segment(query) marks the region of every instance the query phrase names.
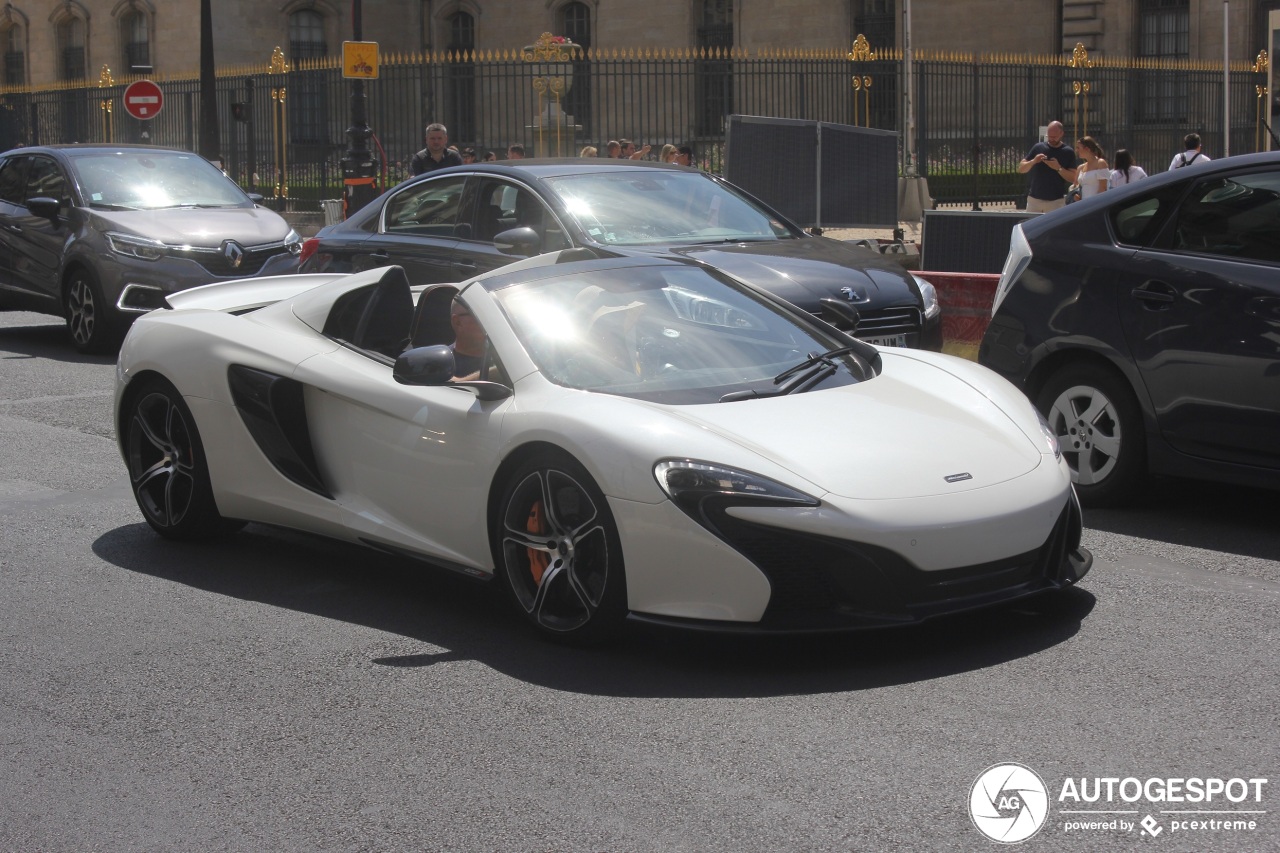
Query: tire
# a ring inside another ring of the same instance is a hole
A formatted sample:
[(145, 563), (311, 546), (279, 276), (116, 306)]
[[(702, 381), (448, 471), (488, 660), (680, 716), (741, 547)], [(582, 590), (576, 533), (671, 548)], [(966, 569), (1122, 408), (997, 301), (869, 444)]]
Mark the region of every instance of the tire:
[(224, 520), (218, 512), (213, 496), (208, 466), (193, 416), (178, 391), (170, 384), (161, 380), (150, 380), (131, 395), (124, 427), (126, 462), (135, 499), (147, 522), (160, 536), (176, 540), (200, 539), (237, 529), (244, 523)]
[(1082, 504), (1093, 506), (1107, 506), (1125, 502), (1140, 485), (1146, 474), (1146, 443), (1142, 417), (1134, 394), (1122, 379), (1106, 369), (1085, 365), (1072, 365), (1060, 370), (1049, 378), (1038, 397), (1038, 405), (1058, 438)]
[(122, 325), (115, 308), (107, 304), (95, 273), (84, 267), (78, 267), (69, 274), (65, 291), (64, 315), (73, 346), (80, 352), (87, 354), (99, 354), (111, 352), (118, 348), (121, 338), (119, 330)]
[(604, 495), (583, 467), (565, 453), (545, 452), (526, 461), (507, 479), (491, 535), (498, 578), (517, 608), (544, 637), (580, 643), (598, 643), (616, 637), (627, 615), (625, 571), (616, 526)]

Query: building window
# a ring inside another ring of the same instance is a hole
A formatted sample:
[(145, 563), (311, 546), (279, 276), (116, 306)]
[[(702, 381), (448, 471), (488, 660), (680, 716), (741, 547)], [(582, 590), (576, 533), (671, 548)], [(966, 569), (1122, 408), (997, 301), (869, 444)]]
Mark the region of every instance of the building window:
[(130, 73), (144, 73), (152, 70), (151, 63), (149, 37), (149, 23), (146, 16), (143, 12), (136, 10), (125, 15), (121, 20), (122, 41), (124, 45), (124, 66)]
[[(287, 101), (290, 119), (290, 138), (293, 143), (326, 146), (330, 141), (328, 134), (328, 115), (325, 94), (327, 90), (323, 71), (304, 69), (292, 75)], [(328, 55), (324, 17), (314, 10), (302, 10), (291, 13), (288, 20), (290, 55), (294, 62), (322, 58)], [(324, 151), (316, 151), (313, 158), (295, 150), (295, 157), (313, 161), (322, 155)]]
[(445, 89), (445, 123), (448, 128), (451, 142), (476, 142), (475, 95), (475, 66), (472, 57), (476, 46), (474, 17), (467, 12), (456, 12), (447, 19), (449, 38), (447, 49), (450, 60), (446, 68)]
[(853, 27), (855, 39), (858, 34), (865, 36), (871, 48), (878, 51), (894, 48), (896, 41), (896, 20), (894, 0), (855, 0)]
[[(1189, 0), (1140, 0), (1138, 11), (1138, 55), (1145, 58), (1176, 60), (1189, 58), (1190, 34), (1190, 17)], [(1158, 71), (1154, 72), (1138, 72), (1138, 120), (1147, 123), (1185, 122), (1188, 109), (1188, 85), (1185, 75)]]
[[(718, 135), (724, 131), (726, 117), (733, 112), (733, 93), (732, 60), (717, 55), (715, 58), (697, 60), (695, 68), (698, 84), (696, 95), (697, 135)], [(732, 0), (702, 0), (696, 39), (696, 46), (725, 54), (733, 47), (734, 39)]]
[(59, 72), (61, 80), (82, 80), (86, 78), (87, 58), (85, 43), (85, 24), (81, 18), (69, 17), (59, 22), (56, 29), (59, 54)]
[(25, 85), (25, 54), (22, 29), (19, 25), (15, 24), (5, 30), (4, 39), (5, 49), (4, 64), (4, 85), (13, 86)]
[(562, 105), (565, 112), (573, 117), (574, 123), (580, 125), (584, 136), (591, 136), (591, 73), (590, 62), (586, 58), (586, 52), (591, 44), (591, 12), (586, 4), (579, 2), (570, 2), (560, 9), (560, 33), (582, 49), (574, 54), (571, 88)]

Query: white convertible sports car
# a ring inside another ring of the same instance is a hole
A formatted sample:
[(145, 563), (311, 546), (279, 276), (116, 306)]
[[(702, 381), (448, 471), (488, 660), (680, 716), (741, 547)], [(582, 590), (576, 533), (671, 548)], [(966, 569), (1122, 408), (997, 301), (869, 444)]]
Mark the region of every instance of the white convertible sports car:
[[(151, 527), (167, 538), (199, 538), (258, 521), (357, 543), (500, 583), (537, 629), (554, 636), (596, 641), (615, 632), (627, 618), (723, 629), (814, 631), (900, 624), (1070, 586), (1087, 573), (1093, 558), (1080, 545), (1081, 513), (1054, 435), (1018, 389), (976, 363), (918, 350), (878, 350), (772, 296), (692, 261), (623, 256), (603, 259), (572, 250), (522, 261), (464, 284), (412, 289), (401, 268), (246, 280), (181, 291), (134, 324), (119, 355), (116, 398), (118, 438), (140, 508)], [(465, 324), (481, 323), (479, 370), (460, 378)], [(857, 322), (845, 309), (835, 319)]]

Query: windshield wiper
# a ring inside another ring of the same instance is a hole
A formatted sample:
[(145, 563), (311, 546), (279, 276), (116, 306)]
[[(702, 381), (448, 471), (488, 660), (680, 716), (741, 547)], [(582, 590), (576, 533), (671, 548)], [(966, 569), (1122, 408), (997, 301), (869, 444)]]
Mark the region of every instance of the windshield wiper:
[(93, 209), (121, 211), (132, 210), (138, 210), (139, 208), (127, 205), (107, 203), (103, 202), (90, 202), (89, 207)]
[(858, 351), (858, 347), (851, 346), (832, 350), (819, 354), (811, 354), (804, 360), (774, 377), (773, 382), (775, 388), (762, 391), (751, 389), (727, 393), (718, 402), (730, 402), (748, 399), (780, 396), (809, 390), (836, 372), (838, 366), (834, 359)]

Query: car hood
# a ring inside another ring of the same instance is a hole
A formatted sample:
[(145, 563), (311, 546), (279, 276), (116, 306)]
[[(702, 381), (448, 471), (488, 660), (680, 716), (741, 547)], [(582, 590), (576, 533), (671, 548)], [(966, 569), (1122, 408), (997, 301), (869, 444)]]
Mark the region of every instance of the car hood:
[(187, 245), (195, 247), (218, 248), (226, 240), (233, 240), (246, 247), (281, 242), (290, 231), (288, 223), (275, 212), (259, 207), (249, 208), (212, 208), (208, 209), (176, 208), (155, 210), (93, 211), (101, 230), (116, 230), (173, 245)]
[(827, 238), (806, 237), (792, 240), (672, 247), (669, 253), (702, 262), (760, 287), (812, 313), (818, 313), (822, 297), (850, 298), (841, 288), (851, 288), (854, 306), (869, 305), (877, 308), (920, 305), (911, 277), (901, 265), (869, 250)]
[(935, 364), (909, 360), (894, 360), (881, 376), (856, 385), (779, 397), (700, 406), (666, 407), (670, 415), (750, 450), (828, 492), (847, 498), (873, 500), (911, 498), (979, 489), (1026, 475), (1045, 461), (1040, 447), (989, 397), (969, 383)]

